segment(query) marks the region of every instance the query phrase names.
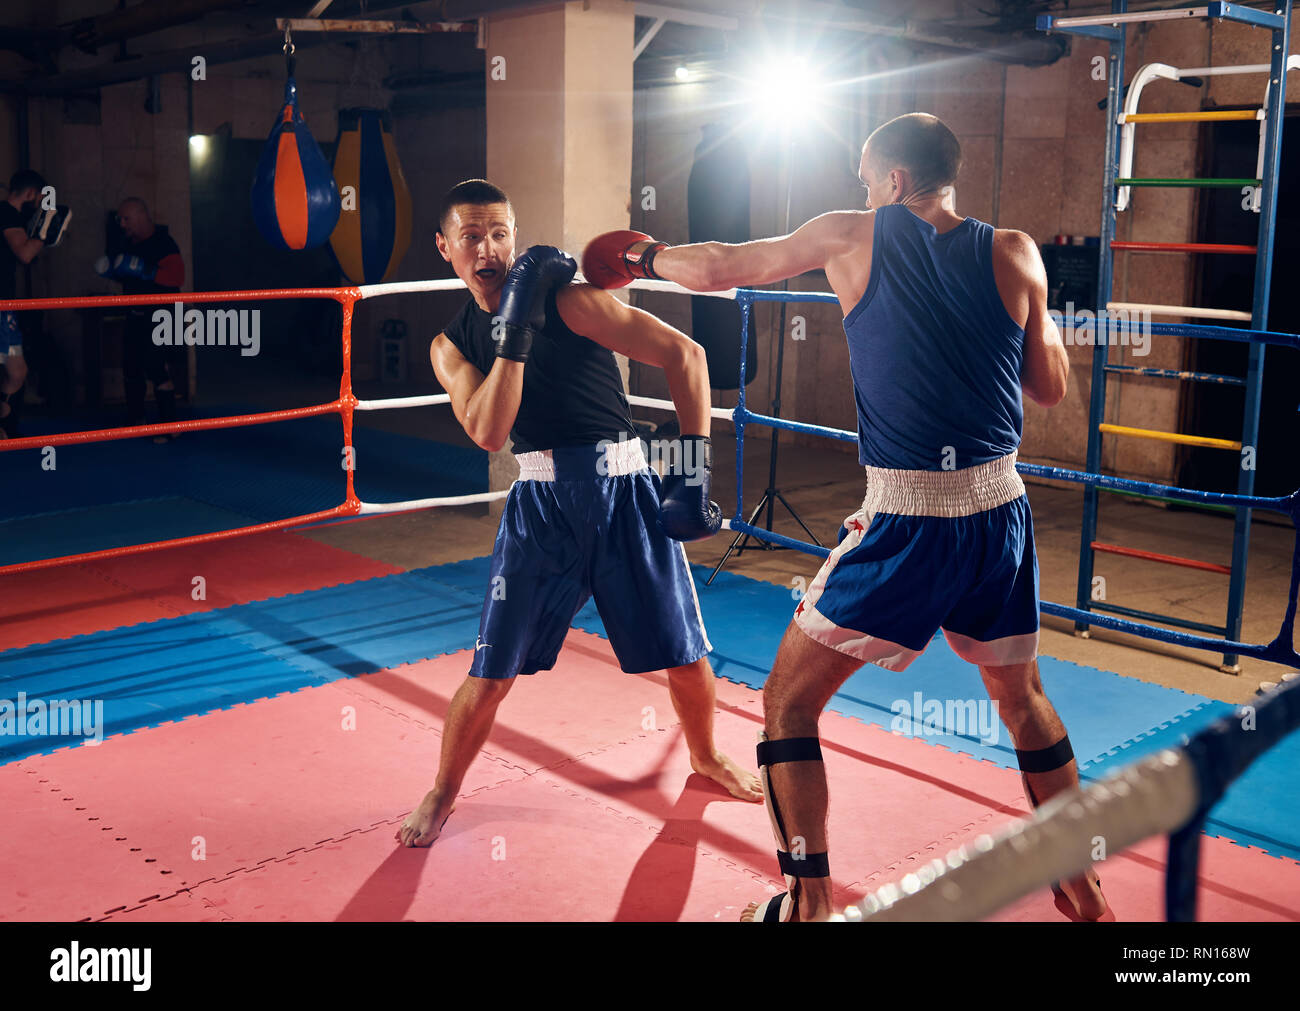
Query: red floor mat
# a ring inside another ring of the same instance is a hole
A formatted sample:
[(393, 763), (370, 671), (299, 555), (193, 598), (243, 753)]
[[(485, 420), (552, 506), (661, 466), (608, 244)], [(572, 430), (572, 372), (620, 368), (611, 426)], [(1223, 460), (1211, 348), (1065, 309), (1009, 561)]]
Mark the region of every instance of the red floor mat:
[[(398, 568), (292, 534), (274, 532), (221, 542), (196, 545), (92, 563), (0, 576), (1, 650), (207, 610), (399, 572)], [(203, 576), (205, 600), (194, 600), (194, 577)]]
[[(393, 843), (394, 828), (432, 782), (445, 709), (469, 662), (468, 652), (243, 706), (0, 767), (0, 801), (14, 795), (23, 805), (0, 849), (6, 880), (22, 876), (25, 895), (0, 887), (0, 919), (346, 919), (547, 920), (734, 919), (746, 903), (775, 890), (776, 865), (763, 806), (736, 801), (691, 770), (663, 675), (629, 676), (618, 671), (607, 642), (575, 630), (554, 672), (519, 681), (503, 704), (485, 753), (472, 765), (465, 794), (432, 850), (406, 851)], [(993, 831), (1025, 809), (1016, 773), (829, 713), (821, 723), (831, 791), (831, 860), (839, 900), (847, 901), (982, 832)], [(1227, 920), (1300, 919), (1300, 865), (1222, 841), (1206, 839), (1202, 918)], [(1119, 919), (1161, 919), (1164, 843), (1154, 839), (1098, 868)], [(719, 681), (718, 745), (751, 768), (761, 703), (758, 692)], [(1000, 913), (998, 919), (1061, 920), (1046, 889)], [(112, 840), (67, 811), (113, 826)], [(150, 884), (168, 870), (171, 893)], [(59, 788), (57, 793), (31, 788), (42, 777)], [(193, 859), (200, 841), (208, 859)]]

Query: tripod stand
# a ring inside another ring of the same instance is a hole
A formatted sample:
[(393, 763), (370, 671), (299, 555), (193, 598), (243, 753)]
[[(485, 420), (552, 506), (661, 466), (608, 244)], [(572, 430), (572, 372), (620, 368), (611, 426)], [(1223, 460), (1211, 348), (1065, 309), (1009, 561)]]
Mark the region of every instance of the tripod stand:
[[(771, 432), (769, 463), (769, 479), (765, 492), (748, 520), (749, 525), (754, 525), (759, 515), (766, 509), (765, 529), (771, 533), (776, 503), (780, 503), (812, 541), (820, 547), (821, 543), (776, 486), (780, 429), (774, 427)], [(776, 332), (777, 354), (771, 411), (773, 417), (781, 418), (781, 398), (786, 331), (786, 302), (780, 302), (779, 322)], [(743, 532), (737, 535), (705, 583), (709, 585), (733, 554), (739, 555), (746, 550), (773, 551), (788, 549), (784, 546), (754, 538), (758, 542), (750, 547), (751, 534)], [(793, 135), (789, 134), (783, 149), (783, 162), (786, 178), (786, 196), (783, 220), (783, 234), (789, 234), (792, 196)], [(782, 282), (783, 290), (789, 290), (789, 280)]]

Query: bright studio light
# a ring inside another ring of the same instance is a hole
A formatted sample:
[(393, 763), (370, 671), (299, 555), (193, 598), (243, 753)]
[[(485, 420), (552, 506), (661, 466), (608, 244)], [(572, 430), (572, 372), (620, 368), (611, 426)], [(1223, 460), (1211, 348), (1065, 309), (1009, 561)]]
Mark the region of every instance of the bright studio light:
[(822, 81), (813, 67), (806, 62), (794, 60), (774, 60), (762, 67), (754, 79), (755, 87), (753, 96), (761, 115), (785, 118), (806, 117), (817, 103), (822, 87)]
[(209, 138), (204, 135), (192, 135), (189, 139), (189, 143), (191, 151), (196, 157), (202, 157), (207, 153), (209, 146)]
[(678, 82), (688, 82), (692, 76), (691, 71), (686, 66), (678, 66), (675, 71), (675, 77)]

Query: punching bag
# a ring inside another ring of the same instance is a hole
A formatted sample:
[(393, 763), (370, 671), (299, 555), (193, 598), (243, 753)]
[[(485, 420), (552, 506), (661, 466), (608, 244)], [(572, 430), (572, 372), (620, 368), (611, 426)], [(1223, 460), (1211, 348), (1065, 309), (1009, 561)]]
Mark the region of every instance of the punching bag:
[(387, 111), (358, 108), (339, 111), (339, 132), (333, 162), (333, 179), (343, 199), (343, 209), (329, 242), (339, 266), (353, 284), (369, 284), (389, 280), (409, 247), (411, 234), (411, 201), (392, 135), (391, 118)]
[[(750, 179), (746, 149), (740, 141), (725, 134), (726, 128), (718, 123), (706, 126), (688, 180), (688, 226), (690, 243), (710, 241), (741, 243), (750, 239)], [(715, 389), (738, 389), (741, 319), (740, 305), (731, 300), (692, 295), (692, 338), (706, 350), (711, 387)], [(751, 311), (747, 336), (745, 386), (752, 380), (756, 372), (755, 321)]]
[(339, 218), (340, 202), (334, 179), (322, 152), (312, 137), (298, 108), (296, 85), (291, 72), (286, 83), (284, 104), (260, 156), (252, 187), (252, 209), (255, 222), (263, 237), (272, 245), (282, 249), (299, 250), (318, 248), (327, 241)]

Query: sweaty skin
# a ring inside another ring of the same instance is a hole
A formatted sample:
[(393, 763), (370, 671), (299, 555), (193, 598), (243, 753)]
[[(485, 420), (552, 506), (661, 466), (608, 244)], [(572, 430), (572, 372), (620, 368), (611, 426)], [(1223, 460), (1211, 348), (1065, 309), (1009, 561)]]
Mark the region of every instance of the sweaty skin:
[[(812, 270), (823, 269), (845, 316), (860, 302), (870, 279), (876, 206), (900, 203), (943, 233), (961, 224), (951, 188), (920, 190), (906, 168), (881, 164), (864, 144), (858, 174), (868, 192), (865, 211), (833, 211), (814, 218), (789, 235), (734, 245), (712, 242), (669, 247), (658, 253), (653, 264), (658, 275), (697, 292), (774, 283)], [(1068, 361), (1058, 330), (1046, 309), (1046, 274), (1033, 238), (1017, 230), (995, 229), (993, 245), (995, 282), (1010, 317), (1024, 329), (1024, 356), (1021, 378), (1024, 394), (1043, 407), (1056, 406), (1067, 393)], [(835, 691), (862, 663), (808, 638), (792, 620), (764, 689), (768, 739), (818, 736), (819, 717)], [(1024, 751), (1048, 747), (1065, 735), (1065, 728), (1042, 689), (1036, 661), (1004, 667), (980, 666), (981, 676), (1016, 747)], [(775, 766), (769, 771), (790, 836), (803, 836), (806, 853), (827, 851), (827, 786), (822, 763), (792, 762)], [(1109, 910), (1092, 868), (1059, 885), (1080, 919), (1097, 920)], [(794, 920), (822, 920), (833, 913), (831, 879), (802, 878), (796, 883)], [(1059, 769), (1025, 778), (1041, 801), (1078, 786), (1077, 764), (1073, 761)], [(753, 920), (758, 902), (750, 904), (742, 918)]]
[[(568, 328), (617, 352), (665, 370), (683, 434), (708, 435), (711, 403), (704, 349), (652, 315), (629, 307), (589, 285), (570, 285), (557, 295), (557, 309)], [(466, 771), (487, 740), (498, 708), (515, 680), (467, 677), (453, 698), (445, 724), (437, 782), (394, 834), (403, 846), (428, 846), (435, 841), (452, 810)], [(475, 443), (491, 452), (503, 449), (515, 421), (521, 400), (524, 364), (498, 357), (486, 377), (441, 333), (431, 343), (430, 359), (438, 379), (449, 395), (455, 416)], [(450, 262), (481, 310), (496, 313), (506, 275), (513, 262), (516, 230), (511, 207), (501, 204), (456, 206), (437, 242), (440, 253)], [(740, 800), (762, 802), (761, 781), (716, 748), (713, 737), (715, 679), (707, 657), (668, 671), (670, 696), (688, 745), (692, 769)]]

